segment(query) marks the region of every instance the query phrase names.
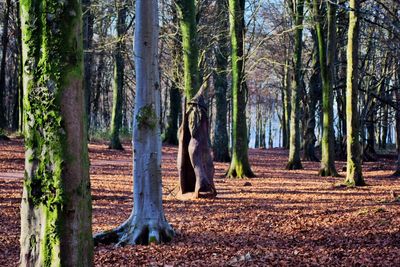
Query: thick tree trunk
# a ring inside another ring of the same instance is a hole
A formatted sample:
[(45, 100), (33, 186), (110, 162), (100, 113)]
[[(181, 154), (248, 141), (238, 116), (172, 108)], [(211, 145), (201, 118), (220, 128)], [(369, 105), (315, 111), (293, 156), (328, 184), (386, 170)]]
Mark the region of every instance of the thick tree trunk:
[(351, 9), (350, 14), (348, 35), (347, 54), (347, 60), (346, 105), (347, 139), (347, 172), (345, 182), (345, 184), (352, 186), (360, 186), (365, 184), (362, 174), (361, 157), (361, 151), (359, 141), (359, 119), (357, 103), (358, 103), (358, 65), (359, 37), (359, 20), (358, 16), (359, 4), (359, 0), (350, 0), (350, 7)]
[(334, 66), (336, 43), (336, 7), (331, 3), (327, 3), (327, 17), (328, 31), (325, 43), (320, 12), (320, 0), (314, 0), (313, 4), (313, 8), (316, 24), (316, 29), (319, 47), (318, 46), (322, 83), (322, 100), (323, 122), (323, 129), (321, 146), (322, 150), (321, 167), (319, 173), (322, 176), (338, 176), (335, 166), (334, 157), (334, 144), (335, 142), (333, 122), (333, 88)]
[(183, 199), (187, 199), (203, 197), (206, 198), (215, 197), (217, 193), (213, 182), (214, 168), (210, 149), (208, 145), (208, 130), (209, 128), (207, 116), (207, 107), (201, 94), (192, 98), (188, 105), (185, 102), (184, 117), (179, 132), (178, 168), (180, 180), (180, 189), (178, 194), (178, 198)]
[(255, 176), (250, 167), (248, 156), (248, 140), (246, 118), (247, 89), (244, 70), (244, 43), (245, 31), (244, 16), (245, 0), (229, 0), (230, 33), (231, 42), (232, 79), (232, 99), (233, 103), (232, 122), (233, 144), (232, 151), (232, 158), (230, 167), (227, 173), (227, 177), (236, 178), (254, 177)]
[(81, 29), (82, 25), (80, 0), (71, 0), (62, 2), (51, 0), (21, 1), (21, 21), (23, 37), (24, 91), (25, 129), (24, 133), (26, 150), (25, 173), (21, 206), (21, 266), (93, 266), (93, 257), (91, 219), (91, 201), (86, 126), (84, 122), (83, 58)]
[(291, 88), (291, 113), (290, 128), (289, 151), (289, 158), (285, 169), (291, 170), (302, 169), (300, 154), (300, 103), (302, 88), (301, 67), (302, 69), (302, 39), (303, 31), (302, 29), (304, 5), (304, 0), (298, 0), (296, 6), (296, 11), (293, 10), (296, 28), (295, 33), (294, 56), (294, 77), (292, 81)]
[(122, 102), (123, 98), (124, 74), (124, 58), (123, 54), (125, 46), (126, 20), (126, 15), (127, 11), (126, 6), (126, 0), (117, 0), (117, 37), (116, 50), (114, 56), (113, 98), (112, 112), (110, 134), (110, 139), (109, 148), (112, 149), (122, 150), (123, 148), (121, 144), (119, 134), (122, 123), (122, 110), (123, 106)]
[[(196, 9), (194, 0), (179, 0), (177, 4), (180, 17), (180, 25), (182, 36), (184, 67), (185, 95), (187, 103), (184, 108), (182, 124), (179, 130), (179, 140), (178, 167), (180, 178), (180, 189), (178, 195), (186, 200), (187, 197), (194, 198), (204, 196), (216, 196), (213, 180), (214, 170), (209, 144), (208, 116), (207, 109), (202, 96), (204, 87), (200, 89), (199, 65), (198, 67), (199, 57), (197, 34)], [(186, 184), (194, 186), (181, 187)], [(193, 174), (195, 175), (195, 183), (194, 181)]]
[(229, 145), (229, 140), (227, 130), (227, 92), (228, 86), (227, 75), (229, 51), (227, 32), (229, 25), (229, 14), (227, 8), (227, 3), (225, 0), (221, 0), (216, 2), (217, 8), (216, 12), (219, 17), (222, 29), (222, 33), (218, 34), (218, 43), (214, 51), (216, 59), (216, 69), (214, 75), (214, 83), (216, 103), (216, 115), (213, 142), (213, 152), (214, 160), (218, 162), (230, 162)]
[(162, 205), (161, 157), (161, 141), (159, 120), (160, 110), (160, 89), (158, 67), (158, 0), (136, 0), (135, 58), (136, 78), (136, 88), (133, 131), (134, 183), (134, 205), (130, 218), (116, 229), (95, 235), (95, 242), (108, 243), (116, 242), (120, 245), (129, 244), (133, 245), (138, 244), (160, 243), (170, 241), (174, 235), (174, 231), (165, 218)]

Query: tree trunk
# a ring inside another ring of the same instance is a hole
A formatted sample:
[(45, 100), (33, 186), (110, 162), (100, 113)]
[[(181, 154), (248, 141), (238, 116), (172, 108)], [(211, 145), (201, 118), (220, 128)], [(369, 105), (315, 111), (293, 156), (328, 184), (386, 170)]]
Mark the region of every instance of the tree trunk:
[(26, 159), (25, 174), (21, 207), (21, 266), (93, 266), (93, 257), (91, 219), (91, 201), (86, 126), (84, 122), (84, 100), (82, 60), (81, 11), (80, 1), (72, 0), (61, 2), (53, 0), (21, 1), (21, 21), (23, 37), (24, 89), (24, 107)]
[(130, 245), (169, 242), (174, 235), (174, 231), (165, 218), (162, 203), (161, 158), (161, 141), (159, 120), (160, 110), (160, 89), (158, 69), (158, 38), (159, 34), (158, 23), (158, 0), (136, 0), (135, 56), (136, 82), (136, 89), (134, 115), (133, 143), (134, 171), (134, 206), (130, 217), (120, 226), (113, 230), (94, 235), (95, 242), (108, 243), (116, 242), (120, 245), (131, 244)]
[[(286, 114), (286, 110), (285, 99), (286, 91), (284, 86), (285, 82), (283, 81), (281, 91), (282, 112), (281, 127), (282, 131), (281, 135), (282, 141), (282, 147), (285, 148), (286, 148), (288, 143), (287, 134), (287, 129)], [(282, 79), (284, 80), (284, 78)], [(281, 144), (281, 141), (280, 142)]]
[(393, 176), (398, 177), (400, 177), (400, 69), (398, 65), (398, 69), (397, 71), (398, 75), (397, 82), (398, 86), (396, 90), (395, 91), (395, 95), (397, 106), (397, 108), (395, 112), (396, 134), (396, 142), (397, 156), (396, 169), (393, 175)]
[(112, 149), (122, 150), (123, 148), (120, 141), (119, 134), (122, 122), (122, 109), (123, 107), (122, 102), (123, 98), (124, 74), (124, 58), (123, 54), (125, 46), (126, 20), (126, 12), (127, 14), (126, 1), (124, 0), (117, 0), (117, 37), (116, 50), (114, 56), (114, 69), (113, 92), (113, 101), (111, 122), (110, 135), (110, 141), (109, 148)]
[(294, 78), (291, 85), (291, 113), (290, 128), (289, 151), (289, 159), (285, 169), (291, 170), (302, 169), (302, 166), (300, 158), (300, 129), (299, 125), (300, 115), (300, 103), (302, 88), (301, 67), (302, 69), (302, 38), (303, 30), (302, 26), (303, 22), (304, 0), (298, 0), (296, 6), (296, 12), (293, 11), (294, 15), (296, 29), (295, 32), (294, 57)]
[[(393, 176), (398, 177), (400, 177), (400, 62), (396, 61), (396, 76), (395, 81), (396, 81), (395, 85), (394, 95), (396, 104), (395, 115), (395, 125), (396, 135), (395, 133), (396, 138), (397, 160), (395, 173), (394, 171)], [(398, 49), (395, 54), (398, 58), (400, 56), (399, 49)], [(396, 13), (399, 11), (400, 5), (397, 6), (399, 7), (395, 9)]]
[(9, 38), (8, 33), (10, 12), (11, 6), (11, 0), (6, 0), (5, 3), (5, 9), (3, 21), (3, 30), (1, 42), (2, 46), (2, 56), (0, 64), (0, 129), (7, 127), (6, 117), (5, 116), (6, 112), (4, 100), (4, 94), (6, 90), (6, 61), (8, 46)]
[(96, 79), (94, 95), (93, 102), (93, 110), (92, 114), (88, 114), (88, 116), (92, 116), (93, 114), (93, 120), (90, 120), (92, 125), (91, 126), (91, 127), (96, 129), (99, 127), (100, 113), (100, 100), (102, 89), (102, 81), (104, 69), (104, 53), (101, 53), (99, 56), (96, 73)]
[(316, 24), (316, 29), (319, 47), (318, 46), (322, 83), (322, 100), (323, 122), (323, 129), (321, 146), (322, 150), (321, 167), (319, 173), (322, 176), (338, 176), (335, 166), (334, 157), (334, 144), (335, 142), (333, 120), (333, 88), (334, 66), (336, 43), (336, 7), (331, 3), (327, 3), (327, 17), (328, 31), (325, 45), (325, 40), (323, 32), (321, 17), (319, 8), (320, 6), (320, 0), (314, 0), (313, 4), (313, 8)]
[(178, 0), (177, 5), (181, 21), (180, 22), (182, 37), (183, 48), (185, 92), (185, 104), (182, 123), (179, 130), (178, 168), (180, 177), (180, 189), (177, 197), (188, 198), (196, 198), (204, 196), (210, 197), (216, 195), (213, 179), (214, 171), (214, 166), (212, 162), (211, 151), (209, 144), (209, 131), (207, 107), (202, 96), (204, 87), (200, 88), (199, 65), (198, 67), (199, 58), (197, 34), (196, 9), (194, 0)]
[(284, 88), (283, 86), (284, 93), (283, 106), (285, 107), (284, 112), (284, 122), (286, 123), (285, 127), (286, 129), (286, 133), (284, 137), (283, 138), (283, 147), (287, 149), (289, 149), (290, 134), (290, 129), (291, 103), (290, 99), (291, 99), (290, 77), (289, 66), (289, 60), (286, 59), (285, 63), (284, 72)]
[(345, 182), (345, 184), (352, 186), (360, 186), (365, 184), (362, 174), (361, 157), (361, 150), (359, 142), (359, 119), (357, 103), (358, 103), (358, 62), (359, 40), (359, 20), (358, 16), (359, 4), (359, 0), (349, 0), (351, 9), (350, 14), (348, 34), (347, 55), (347, 71), (346, 94), (346, 106), (347, 138), (347, 172)]
[[(173, 47), (171, 52), (174, 65), (173, 75), (170, 88), (169, 97), (169, 107), (168, 122), (165, 134), (164, 142), (173, 145), (178, 145), (178, 136), (179, 114), (181, 111), (181, 94), (178, 87), (180, 78), (182, 72), (180, 64), (182, 60), (180, 45), (181, 37), (178, 33), (173, 40)], [(178, 27), (178, 16), (177, 11), (175, 6), (173, 6), (173, 24)]]
[(316, 109), (317, 103), (320, 98), (321, 90), (321, 82), (320, 69), (317, 38), (315, 32), (316, 31), (312, 31), (312, 35), (314, 42), (313, 52), (312, 56), (313, 66), (313, 70), (312, 74), (310, 78), (308, 108), (306, 126), (306, 130), (304, 140), (304, 160), (320, 162), (315, 153), (315, 143), (317, 140), (315, 134), (316, 118), (315, 120), (316, 113)]
[(92, 79), (92, 73), (93, 53), (92, 49), (93, 37), (93, 29), (94, 17), (91, 10), (91, 0), (82, 0), (83, 22), (83, 38), (84, 60), (84, 79), (85, 101), (85, 108), (86, 112), (88, 129), (90, 128), (91, 122), (91, 92), (93, 84)]
[(216, 13), (220, 19), (220, 23), (222, 24), (222, 32), (218, 36), (218, 42), (214, 52), (216, 59), (216, 69), (214, 73), (214, 83), (216, 103), (216, 114), (213, 144), (213, 150), (214, 160), (218, 162), (230, 162), (229, 145), (229, 140), (227, 130), (227, 92), (228, 86), (227, 75), (229, 51), (228, 40), (226, 32), (229, 27), (229, 14), (227, 8), (227, 3), (225, 0), (221, 0), (216, 2), (217, 8)]
[(248, 156), (248, 141), (246, 119), (247, 88), (245, 79), (244, 66), (244, 47), (245, 27), (244, 16), (245, 0), (229, 0), (230, 33), (231, 43), (232, 79), (232, 99), (233, 103), (232, 122), (233, 144), (232, 151), (232, 158), (230, 167), (227, 173), (227, 177), (236, 178), (254, 177), (255, 176), (250, 167)]
[[(387, 147), (387, 142), (389, 123), (389, 105), (385, 104), (382, 105), (384, 105), (383, 109), (382, 124), (382, 131), (380, 141), (381, 139), (381, 147), (382, 149), (386, 149)], [(392, 99), (388, 97), (390, 97), (389, 93), (385, 92), (384, 91), (385, 100), (390, 101), (392, 101)]]

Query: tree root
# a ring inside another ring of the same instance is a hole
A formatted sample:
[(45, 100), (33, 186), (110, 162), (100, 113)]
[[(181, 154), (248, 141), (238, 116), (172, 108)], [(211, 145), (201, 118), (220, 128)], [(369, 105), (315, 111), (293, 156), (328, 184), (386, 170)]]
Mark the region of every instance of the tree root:
[(242, 169), (240, 171), (235, 168), (231, 168), (227, 171), (226, 176), (227, 178), (236, 179), (240, 179), (253, 178), (257, 176), (252, 172), (252, 171), (250, 168)]
[(324, 177), (330, 177), (328, 176), (335, 177), (341, 177), (338, 173), (335, 168), (321, 168), (318, 173), (319, 176)]
[(303, 169), (303, 167), (300, 161), (295, 162), (293, 161), (289, 161), (286, 166), (286, 170), (299, 170)]
[(94, 236), (94, 241), (95, 245), (102, 244), (116, 244), (116, 246), (135, 245), (147, 245), (153, 243), (157, 244), (170, 242), (175, 234), (174, 230), (169, 223), (165, 220), (155, 220), (151, 219), (141, 220), (137, 220), (134, 222), (130, 219), (129, 219), (120, 226), (112, 230), (99, 233)]

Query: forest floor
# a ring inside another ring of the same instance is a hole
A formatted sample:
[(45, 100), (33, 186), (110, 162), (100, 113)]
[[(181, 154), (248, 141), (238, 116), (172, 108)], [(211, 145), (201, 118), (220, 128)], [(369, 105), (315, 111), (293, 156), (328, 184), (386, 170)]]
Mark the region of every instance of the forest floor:
[[(346, 188), (334, 186), (344, 178), (321, 178), (316, 175), (320, 163), (304, 162), (304, 170), (287, 172), (284, 168), (287, 158), (287, 151), (280, 149), (250, 149), (250, 159), (257, 178), (242, 180), (230, 180), (223, 178), (228, 164), (216, 163), (215, 181), (218, 195), (215, 199), (182, 202), (167, 196), (177, 183), (176, 147), (163, 147), (163, 164), (164, 204), (166, 217), (178, 234), (171, 243), (162, 245), (114, 247), (110, 245), (102, 245), (95, 248), (95, 266), (294, 266), (400, 266), (400, 204), (392, 195), (400, 192), (400, 179), (390, 178), (394, 164), (394, 158), (386, 157), (377, 162), (364, 163), (363, 168), (367, 186), (359, 188)], [(129, 216), (132, 206), (132, 178), (131, 147), (126, 143), (124, 152), (109, 151), (104, 143), (90, 144), (91, 174), (93, 201), (93, 232), (110, 229), (120, 224)], [(24, 165), (23, 142), (12, 138), (9, 142), (0, 141), (0, 266), (16, 266), (18, 261), (20, 222), (19, 208), (22, 189), (22, 176)], [(342, 170), (345, 162), (336, 162), (337, 170)], [(250, 181), (250, 186), (243, 186)]]

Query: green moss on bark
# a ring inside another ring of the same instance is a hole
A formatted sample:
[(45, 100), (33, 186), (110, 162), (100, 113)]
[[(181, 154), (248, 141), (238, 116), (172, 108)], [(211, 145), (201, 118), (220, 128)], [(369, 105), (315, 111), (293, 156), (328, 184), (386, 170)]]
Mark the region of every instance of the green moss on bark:
[(231, 178), (236, 178), (253, 177), (255, 176), (250, 167), (248, 156), (248, 136), (246, 120), (247, 85), (245, 80), (244, 45), (244, 37), (245, 23), (244, 19), (245, 5), (245, 0), (229, 0), (231, 50), (232, 56), (232, 100), (233, 104), (232, 119), (233, 142), (232, 153), (232, 159), (230, 167), (226, 175)]
[(151, 105), (147, 105), (143, 107), (142, 107), (138, 113), (136, 117), (137, 122), (139, 126), (139, 128), (147, 127), (151, 129), (155, 129), (157, 125), (158, 121), (158, 118), (153, 106)]
[[(25, 172), (24, 187), (27, 197), (29, 208), (37, 210), (43, 217), (44, 224), (40, 236), (30, 237), (31, 246), (35, 246), (40, 239), (40, 258), (42, 262), (35, 263), (42, 266), (61, 265), (60, 247), (63, 225), (63, 215), (69, 200), (65, 191), (64, 176), (65, 165), (74, 160), (68, 153), (67, 136), (61, 109), (61, 104), (64, 90), (73, 80), (81, 80), (82, 74), (82, 51), (81, 38), (76, 34), (81, 21), (81, 10), (79, 1), (33, 0), (21, 0), (21, 8), (23, 47), (24, 94), (24, 108), (25, 142), (27, 159)], [(87, 156), (87, 151), (82, 156), (84, 167), (88, 167)]]

